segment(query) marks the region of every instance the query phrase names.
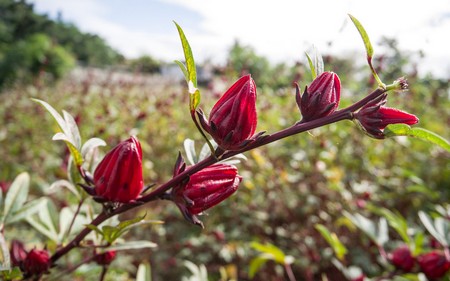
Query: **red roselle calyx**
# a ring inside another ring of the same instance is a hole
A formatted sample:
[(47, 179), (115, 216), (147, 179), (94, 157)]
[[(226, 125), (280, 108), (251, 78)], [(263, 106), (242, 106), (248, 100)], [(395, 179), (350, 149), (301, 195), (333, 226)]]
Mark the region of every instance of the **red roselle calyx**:
[(309, 121), (327, 116), (334, 112), (339, 106), (341, 85), (338, 75), (332, 72), (323, 72), (311, 83), (309, 87), (305, 87), (304, 93), (300, 96), (300, 89), (296, 83), (296, 101), (302, 115), (302, 121), (306, 122)]
[(23, 268), (25, 273), (32, 275), (40, 275), (47, 272), (49, 270), (51, 262), (50, 257), (47, 251), (45, 250), (40, 250), (32, 249), (27, 255), (23, 263)]
[(27, 256), (27, 252), (25, 249), (24, 245), (21, 241), (15, 240), (14, 239), (11, 243), (10, 256), (12, 265), (15, 266), (21, 267), (21, 266), (23, 262), (26, 258)]
[(93, 260), (98, 264), (101, 265), (108, 265), (115, 259), (116, 255), (116, 251), (112, 250), (110, 251), (109, 251), (99, 254), (96, 255)]
[(127, 203), (137, 198), (142, 191), (143, 187), (142, 164), (142, 152), (140, 144), (136, 137), (132, 136), (127, 140), (120, 143), (109, 152), (107, 154), (97, 167), (94, 173), (95, 195), (107, 201), (114, 202)]
[(172, 199), (177, 205), (187, 220), (195, 224), (202, 226), (196, 215), (218, 204), (233, 194), (237, 189), (242, 179), (236, 167), (231, 165), (219, 163), (210, 166), (192, 175), (187, 183), (173, 189), (172, 192)]
[(397, 268), (401, 269), (405, 272), (410, 272), (414, 266), (415, 262), (415, 258), (413, 257), (411, 252), (408, 246), (406, 245), (402, 245), (394, 250), (389, 256), (389, 259), (392, 264)]
[(250, 142), (255, 132), (257, 124), (256, 99), (256, 86), (254, 81), (249, 74), (241, 78), (233, 84), (217, 102), (213, 107), (210, 113), (208, 121), (200, 110), (198, 113), (201, 124), (204, 130), (208, 132), (222, 149), (227, 150), (238, 150)]
[(400, 110), (394, 108), (384, 107), (386, 103), (388, 95), (384, 94), (368, 103), (363, 107), (358, 112), (354, 114), (355, 119), (359, 122), (361, 128), (370, 136), (376, 138), (381, 139), (385, 138), (383, 131), (387, 125), (392, 124), (402, 123), (404, 124), (413, 125), (419, 122), (419, 120), (416, 116)]
[(421, 271), (425, 274), (428, 279), (432, 280), (436, 280), (444, 276), (450, 269), (450, 262), (442, 252), (434, 251), (429, 253), (421, 255), (417, 258)]

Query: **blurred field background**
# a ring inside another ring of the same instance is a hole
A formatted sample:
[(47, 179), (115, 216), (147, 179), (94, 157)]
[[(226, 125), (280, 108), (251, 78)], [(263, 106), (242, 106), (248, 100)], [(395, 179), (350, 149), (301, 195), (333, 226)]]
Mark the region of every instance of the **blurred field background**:
[[(371, 250), (369, 240), (359, 231), (352, 228), (343, 216), (343, 211), (373, 216), (365, 207), (369, 204), (398, 211), (413, 225), (420, 224), (417, 215), (419, 210), (431, 211), (435, 206), (448, 204), (450, 196), (450, 155), (441, 148), (419, 140), (403, 137), (381, 141), (368, 138), (351, 122), (342, 122), (289, 138), (245, 154), (248, 159), (237, 165), (243, 180), (237, 194), (211, 210), (202, 218), (207, 228), (203, 230), (187, 223), (174, 205), (169, 202), (155, 202), (138, 211), (147, 213), (147, 218), (164, 220), (164, 225), (134, 229), (126, 237), (131, 240), (150, 240), (158, 244), (157, 249), (123, 252), (114, 263), (106, 280), (132, 280), (138, 264), (144, 261), (151, 263), (153, 280), (179, 280), (192, 274), (183, 264), (186, 259), (199, 266), (205, 265), (211, 280), (248, 280), (249, 262), (259, 254), (250, 247), (250, 242), (271, 243), (296, 259), (292, 269), (298, 280), (319, 280), (325, 275), (331, 280), (347, 280), (331, 263), (332, 251), (314, 226), (317, 222), (323, 224), (336, 233), (349, 250), (345, 260), (348, 265), (358, 265), (366, 274), (376, 276), (385, 270), (378, 264), (376, 252)], [(68, 205), (68, 191), (46, 196), (45, 190), (53, 182), (67, 177), (68, 152), (62, 143), (50, 141), (57, 127), (51, 116), (29, 98), (43, 99), (59, 111), (64, 109), (76, 118), (83, 140), (98, 136), (106, 141), (109, 147), (99, 149), (101, 154), (132, 134), (137, 136), (141, 142), (144, 156), (144, 174), (146, 182), (160, 184), (170, 179), (178, 152), (183, 150), (183, 142), (187, 137), (196, 140), (198, 151), (203, 143), (189, 117), (187, 88), (180, 72), (172, 63), (146, 56), (130, 61), (113, 50), (98, 36), (80, 33), (75, 26), (34, 14), (31, 7), (19, 1), (1, 0), (0, 33), (4, 39), (0, 46), (0, 184), (4, 190), (19, 172), (29, 172), (32, 178), (32, 197), (50, 196), (58, 207)], [(302, 88), (311, 82), (311, 75), (303, 57), (297, 63), (273, 65), (248, 46), (236, 42), (229, 50), (227, 64), (221, 65), (203, 64), (199, 66), (202, 98), (202, 109), (207, 112), (218, 98), (241, 74), (251, 73), (258, 87), (257, 107), (259, 116), (258, 131), (275, 132), (301, 119), (295, 102), (293, 82), (298, 82)], [(450, 99), (449, 80), (417, 75), (420, 65), (411, 63), (411, 58), (420, 55), (399, 50), (395, 39), (386, 37), (382, 43), (386, 51), (377, 54), (374, 64), (386, 84), (401, 76), (407, 77), (411, 89), (403, 93), (390, 94), (388, 105), (413, 113), (420, 118), (420, 126), (450, 139)], [(357, 65), (353, 57), (340, 57), (324, 54), (325, 68), (338, 73), (344, 90), (340, 108), (360, 99), (376, 87), (366, 66)], [(6, 239), (19, 235), (30, 245), (45, 244), (45, 238), (25, 224), (7, 230)], [(261, 268), (253, 280), (285, 280), (283, 268), (270, 261)], [(92, 273), (100, 271), (97, 267), (88, 265), (78, 270), (76, 280), (97, 280)]]

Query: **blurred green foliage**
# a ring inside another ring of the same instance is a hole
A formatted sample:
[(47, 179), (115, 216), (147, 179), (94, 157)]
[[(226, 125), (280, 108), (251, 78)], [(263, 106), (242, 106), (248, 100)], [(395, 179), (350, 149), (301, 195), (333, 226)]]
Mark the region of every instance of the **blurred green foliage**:
[(24, 0), (0, 0), (0, 87), (6, 85), (10, 86), (16, 81), (23, 83), (29, 83), (40, 77), (42, 73), (49, 74), (52, 79), (59, 78), (74, 65), (74, 61), (87, 66), (102, 66), (114, 64), (123, 60), (123, 56), (107, 45), (103, 39), (96, 35), (81, 32), (78, 28), (71, 24), (63, 22), (60, 18), (55, 21), (50, 19), (45, 15), (36, 14), (33, 9), (33, 4), (29, 4)]
[[(206, 226), (204, 230), (186, 223), (175, 205), (168, 201), (153, 202), (138, 211), (147, 213), (146, 219), (162, 219), (165, 225), (132, 229), (127, 237), (131, 240), (149, 240), (158, 243), (158, 248), (121, 253), (106, 280), (129, 280), (135, 277), (140, 262), (147, 261), (151, 264), (154, 280), (178, 280), (190, 272), (184, 265), (186, 260), (207, 266), (209, 280), (248, 280), (249, 263), (260, 254), (251, 247), (251, 242), (274, 245), (296, 260), (290, 265), (298, 280), (317, 280), (326, 275), (331, 280), (346, 280), (332, 263), (333, 251), (314, 225), (320, 224), (336, 234), (349, 251), (343, 259), (343, 265), (358, 265), (368, 276), (379, 276), (386, 269), (378, 260), (379, 254), (371, 248), (369, 239), (350, 225), (343, 212), (360, 213), (369, 218), (377, 217), (365, 206), (372, 205), (398, 211), (411, 225), (419, 225), (418, 211), (433, 209), (435, 204), (447, 204), (450, 198), (450, 155), (439, 147), (415, 139), (397, 138), (380, 141), (368, 138), (351, 122), (346, 121), (283, 140), (247, 153), (248, 160), (238, 165), (243, 181), (236, 195), (212, 209), (202, 218)], [(46, 101), (59, 111), (63, 109), (71, 113), (79, 125), (82, 138), (100, 137), (108, 143), (108, 147), (99, 149), (103, 153), (133, 133), (142, 143), (145, 183), (163, 183), (171, 178), (173, 166), (185, 138), (195, 139), (200, 149), (202, 139), (189, 118), (188, 93), (184, 85), (158, 75), (148, 76), (137, 73), (126, 75), (122, 73), (95, 72), (88, 69), (73, 74), (58, 83), (39, 88), (25, 86), (4, 91), (0, 98), (0, 156), (0, 181), (5, 185), (24, 170), (31, 174), (31, 197), (42, 197), (52, 181), (67, 177), (68, 152), (62, 143), (50, 141), (57, 126), (43, 108), (31, 101), (31, 97)], [(227, 78), (217, 77), (202, 92), (202, 109), (208, 112), (212, 105), (241, 72), (250, 71), (258, 86), (258, 131), (274, 132), (301, 120), (291, 83), (297, 81), (303, 86), (310, 83), (308, 71), (302, 64), (280, 67), (286, 71), (280, 72), (245, 46), (236, 45), (230, 50)], [(428, 76), (421, 78), (409, 63), (409, 54), (404, 54), (392, 43), (389, 51), (375, 57), (380, 76), (387, 84), (400, 75), (408, 77), (410, 89), (407, 93), (390, 93), (388, 105), (413, 113), (420, 118), (420, 126), (450, 139), (448, 127), (450, 120), (449, 82)], [(353, 58), (325, 56), (325, 69), (337, 72), (343, 83), (343, 107), (364, 97), (374, 86), (368, 69), (355, 66)], [(255, 275), (254, 280), (284, 280), (284, 269), (278, 264), (269, 260)], [(20, 233), (31, 247), (39, 240), (26, 224), (7, 231), (7, 240)], [(100, 269), (92, 265), (85, 265), (74, 276), (80, 280), (97, 280)], [(50, 195), (58, 208), (66, 205), (71, 195), (67, 190)], [(74, 253), (67, 259), (71, 262), (81, 257)], [(136, 213), (126, 213), (122, 218), (131, 219)], [(392, 231), (390, 239), (399, 239), (399, 235)], [(60, 280), (74, 280), (72, 275)]]

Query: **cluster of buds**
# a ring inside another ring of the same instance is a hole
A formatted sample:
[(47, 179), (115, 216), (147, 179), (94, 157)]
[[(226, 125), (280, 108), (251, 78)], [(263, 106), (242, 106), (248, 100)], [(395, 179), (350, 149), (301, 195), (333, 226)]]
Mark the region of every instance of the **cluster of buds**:
[(40, 276), (48, 272), (50, 268), (51, 263), (49, 254), (47, 250), (43, 250), (33, 249), (29, 252), (25, 250), (25, 247), (23, 243), (17, 240), (13, 240), (11, 244), (10, 254), (11, 258), (12, 265), (20, 268), (23, 273), (27, 276)]
[(444, 276), (450, 269), (450, 261), (445, 255), (445, 254), (438, 251), (434, 251), (427, 253), (421, 255), (415, 258), (407, 245), (401, 245), (388, 255), (388, 259), (397, 269), (401, 270), (406, 273), (414, 272), (413, 271), (417, 263), (420, 271), (430, 280), (436, 280)]

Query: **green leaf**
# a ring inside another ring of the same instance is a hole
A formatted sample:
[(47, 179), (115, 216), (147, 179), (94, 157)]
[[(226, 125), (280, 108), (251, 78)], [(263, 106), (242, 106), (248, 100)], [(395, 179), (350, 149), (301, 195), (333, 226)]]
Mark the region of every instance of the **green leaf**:
[(330, 233), (330, 232), (325, 226), (320, 224), (316, 224), (315, 227), (321, 234), (324, 238), (330, 245), (333, 249), (336, 255), (336, 256), (339, 260), (343, 260), (347, 251), (346, 247), (343, 245), (336, 234), (337, 233)]
[(142, 219), (146, 216), (145, 215), (143, 216), (121, 222), (116, 226), (103, 226), (102, 229), (102, 234), (104, 238), (107, 242), (112, 243), (120, 237), (126, 232), (133, 227), (134, 227), (146, 224), (159, 224), (163, 223), (162, 221), (158, 221), (152, 220), (145, 221)]
[(197, 162), (197, 156), (195, 148), (195, 142), (191, 139), (185, 139), (184, 143), (183, 143), (187, 159), (191, 165), (195, 165)]
[(1, 260), (0, 266), (0, 270), (5, 269), (9, 269), (11, 265), (11, 262), (9, 249), (4, 236), (2, 232), (0, 232), (0, 262)]
[(425, 129), (418, 127), (412, 128), (406, 124), (390, 124), (384, 129), (383, 133), (386, 137), (403, 136), (413, 137), (435, 144), (450, 152), (450, 142), (441, 136), (435, 133)]
[(383, 208), (377, 208), (373, 206), (369, 207), (376, 213), (383, 216), (385, 218), (386, 218), (390, 226), (396, 230), (397, 232), (402, 238), (406, 244), (410, 244), (411, 240), (408, 234), (408, 227), (406, 219), (400, 214), (399, 213), (395, 213), (387, 209)]
[(323, 59), (317, 48), (314, 47), (314, 56), (313, 60), (306, 52), (306, 54), (311, 71), (313, 81), (317, 76), (320, 76), (324, 71), (324, 66)]
[(307, 57), (307, 58), (310, 68), (313, 81), (317, 76), (314, 64), (311, 58), (308, 53), (305, 53)]
[(151, 269), (150, 264), (146, 263), (141, 263), (138, 268), (138, 269), (136, 277), (136, 281), (151, 281)]
[(175, 62), (180, 68), (185, 78), (187, 84), (189, 81), (189, 75), (185, 65), (180, 61), (179, 60), (175, 60)]
[(81, 200), (81, 196), (76, 186), (75, 186), (70, 182), (66, 180), (58, 180), (53, 183), (50, 186), (46, 191), (47, 193), (51, 193), (56, 192), (61, 188), (66, 188), (75, 195), (78, 200)]
[(253, 242), (249, 245), (253, 248), (258, 251), (268, 255), (268, 257), (271, 257), (271, 259), (282, 265), (284, 265), (286, 261), (286, 256), (282, 250), (274, 245), (269, 243), (263, 244), (257, 242)]
[(103, 230), (101, 230), (96, 226), (91, 224), (87, 224), (86, 226), (87, 228), (92, 230), (96, 232), (97, 233), (102, 236), (104, 235), (102, 231)]
[(32, 100), (41, 104), (52, 116), (56, 121), (59, 127), (64, 134), (67, 134), (69, 131), (68, 127), (65, 120), (64, 119), (52, 106), (44, 101), (37, 99), (32, 98), (31, 100)]
[(360, 22), (353, 16), (349, 14), (349, 16), (357, 29), (363, 41), (366, 51), (366, 53), (367, 61), (371, 70), (373, 76), (377, 82), (379, 86), (385, 90), (386, 86), (381, 80), (375, 70), (372, 64), (373, 52), (373, 48), (368, 35), (366, 31)]
[(250, 279), (253, 279), (256, 274), (264, 264), (268, 261), (267, 257), (263, 256), (259, 256), (251, 260), (249, 267), (249, 274), (248, 274)]
[(92, 138), (90, 139), (84, 143), (81, 149), (81, 154), (83, 159), (85, 159), (87, 154), (92, 150), (100, 146), (106, 146), (106, 142), (103, 140), (99, 138)]
[(366, 31), (360, 22), (353, 16), (349, 14), (349, 16), (360, 34), (361, 37), (363, 41), (366, 51), (367, 57), (371, 59), (373, 56), (373, 48), (368, 35)]
[(46, 236), (53, 241), (56, 242), (58, 241), (58, 236), (56, 232), (53, 232), (51, 231), (45, 226), (40, 222), (39, 222), (33, 217), (27, 217), (26, 220), (29, 224), (37, 230), (37, 231)]
[(12, 214), (8, 221), (10, 223), (16, 222), (26, 218), (27, 217), (31, 216), (40, 211), (47, 203), (47, 198), (40, 198), (35, 200), (34, 200), (26, 204), (21, 208), (13, 213)]
[(366, 234), (373, 242), (377, 243), (377, 233), (375, 223), (372, 221), (359, 214), (357, 214), (353, 215), (347, 212), (344, 212), (344, 215), (348, 218), (349, 218), (352, 223)]
[(65, 142), (72, 156), (74, 161), (77, 166), (81, 166), (83, 162), (83, 158), (81, 153), (78, 148), (74, 145), (74, 141), (70, 139), (71, 138), (64, 134), (59, 132), (53, 136), (52, 140), (61, 140)]
[(433, 221), (425, 212), (421, 211), (419, 213), (419, 217), (422, 223), (428, 231), (442, 246), (447, 247), (448, 245), (447, 238), (446, 240), (445, 234), (442, 233), (443, 227), (438, 227), (442, 229), (438, 229), (434, 226), (436, 226), (436, 222), (433, 222)]
[(139, 240), (137, 241), (130, 241), (119, 244), (116, 244), (105, 249), (105, 250), (110, 251), (108, 250), (113, 250), (117, 251), (122, 250), (139, 249), (146, 248), (153, 248), (157, 247), (157, 244), (149, 241)]
[(22, 207), (26, 200), (28, 196), (30, 180), (30, 177), (28, 173), (25, 172), (18, 175), (13, 182), (10, 187), (5, 197), (3, 213), (1, 222), (8, 222), (8, 216), (17, 211)]
[(77, 149), (77, 150), (81, 149), (81, 138), (78, 127), (76, 123), (74, 118), (67, 112), (64, 110), (63, 109), (63, 114), (72, 142)]
[(193, 113), (198, 106), (200, 102), (200, 93), (197, 87), (197, 76), (195, 63), (192, 51), (188, 41), (181, 27), (175, 22), (174, 22), (177, 28), (180, 38), (182, 45), (186, 63), (185, 72), (181, 63), (177, 63), (182, 70), (185, 76), (187, 75), (187, 79), (189, 89), (190, 97), (190, 109)]
[(15, 267), (11, 269), (8, 269), (0, 268), (0, 277), (3, 277), (3, 279), (0, 278), (2, 280), (21, 280), (23, 277), (22, 273), (19, 267)]

